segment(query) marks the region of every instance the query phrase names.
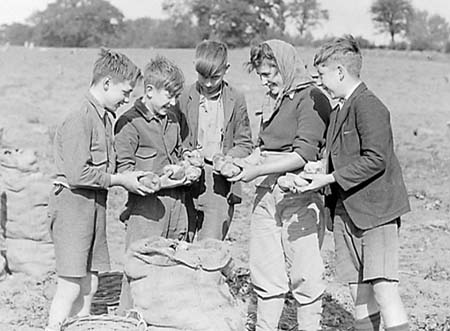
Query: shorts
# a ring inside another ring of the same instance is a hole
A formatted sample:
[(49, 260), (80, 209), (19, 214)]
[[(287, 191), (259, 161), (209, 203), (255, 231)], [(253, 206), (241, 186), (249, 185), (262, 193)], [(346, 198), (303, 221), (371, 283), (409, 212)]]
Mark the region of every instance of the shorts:
[(342, 204), (339, 204), (336, 209), (333, 232), (335, 244), (336, 262), (336, 273), (339, 280), (348, 283), (357, 283), (368, 282), (379, 279), (383, 279), (393, 281), (398, 281), (398, 257), (399, 253), (398, 232), (400, 222), (399, 218), (371, 229), (366, 230), (362, 230), (356, 227), (345, 210)]
[(87, 272), (105, 272), (110, 270), (110, 260), (106, 237), (106, 210), (107, 190), (71, 189), (61, 188), (61, 186), (55, 186), (55, 188), (51, 193), (50, 201), (52, 212), (51, 234), (54, 244), (56, 263), (56, 271), (58, 276), (69, 277), (83, 277), (87, 275)]
[(143, 197), (132, 194), (130, 194), (127, 206), (127, 227), (125, 243), (125, 247), (127, 250), (130, 244), (138, 240), (155, 236), (160, 237), (183, 240), (186, 236), (188, 218), (185, 203), (185, 195), (184, 191), (178, 188), (160, 190), (157, 194), (153, 194)]

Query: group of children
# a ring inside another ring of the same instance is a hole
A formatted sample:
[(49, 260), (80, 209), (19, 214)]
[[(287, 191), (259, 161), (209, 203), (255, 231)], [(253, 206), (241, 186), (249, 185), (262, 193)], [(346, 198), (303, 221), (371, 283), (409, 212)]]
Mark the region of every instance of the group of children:
[[(109, 257), (106, 239), (106, 210), (107, 188), (121, 185), (129, 192), (126, 207), (120, 218), (127, 224), (126, 246), (138, 239), (155, 236), (191, 241), (211, 238), (222, 240), (226, 237), (241, 192), (239, 182), (254, 182), (256, 187), (252, 211), (249, 248), (249, 263), (252, 282), (258, 299), (256, 331), (277, 331), (286, 293), (291, 291), (298, 304), (298, 330), (321, 331), (322, 296), (326, 286), (323, 276), (324, 266), (320, 253), (325, 221), (335, 237), (337, 275), (348, 284), (355, 304), (355, 331), (379, 330), (381, 318), (387, 331), (408, 331), (408, 322), (398, 290), (398, 232), (401, 215), (410, 210), (398, 160), (394, 153), (389, 111), (360, 79), (362, 58), (360, 49), (353, 37), (346, 36), (322, 45), (313, 60), (319, 79), (313, 80), (293, 46), (280, 40), (270, 40), (251, 47), (248, 71), (254, 70), (267, 90), (261, 109), (260, 131), (255, 147), (252, 141), (249, 119), (244, 95), (223, 79), (229, 68), (226, 44), (216, 41), (203, 41), (196, 48), (194, 65), (198, 75), (196, 82), (185, 90), (182, 71), (165, 57), (157, 56), (148, 63), (142, 73), (124, 54), (104, 49), (95, 64), (90, 88), (80, 109), (68, 115), (57, 131), (55, 139), (55, 156), (57, 176), (52, 194), (52, 233), (55, 245), (58, 283), (51, 307), (47, 331), (59, 330), (66, 317), (88, 315), (98, 283), (98, 273), (109, 270)], [(199, 181), (188, 183), (184, 179), (175, 180), (156, 192), (138, 180), (150, 172), (161, 176), (165, 166), (178, 162), (199, 150), (205, 163)], [(143, 96), (116, 120), (113, 131), (111, 118), (120, 106), (129, 102), (130, 93), (143, 78)], [(226, 177), (214, 170), (215, 155), (223, 155), (240, 169), (239, 173)], [(123, 278), (120, 306), (124, 310), (132, 308), (128, 282)], [(337, 107), (330, 107), (330, 100), (338, 100)]]

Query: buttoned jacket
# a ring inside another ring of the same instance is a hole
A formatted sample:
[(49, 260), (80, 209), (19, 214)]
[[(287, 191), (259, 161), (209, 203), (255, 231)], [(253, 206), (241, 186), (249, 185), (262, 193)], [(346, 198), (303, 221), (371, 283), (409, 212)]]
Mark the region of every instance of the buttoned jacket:
[(328, 165), (328, 172), (332, 172), (336, 180), (331, 188), (332, 194), (326, 197), (326, 204), (330, 209), (332, 215), (336, 199), (341, 199), (346, 210), (357, 227), (361, 229), (369, 229), (388, 222), (402, 215), (410, 210), (408, 197), (399, 162), (394, 152), (394, 145), (389, 112), (385, 105), (367, 88), (365, 84), (361, 83), (344, 103), (341, 110), (332, 111), (326, 141), (326, 158)]

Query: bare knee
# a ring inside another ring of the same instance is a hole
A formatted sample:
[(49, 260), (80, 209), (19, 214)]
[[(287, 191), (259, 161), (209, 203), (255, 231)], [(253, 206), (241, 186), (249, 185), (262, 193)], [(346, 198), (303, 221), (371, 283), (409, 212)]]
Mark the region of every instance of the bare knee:
[(373, 283), (373, 290), (375, 299), (380, 307), (385, 307), (391, 305), (396, 304), (401, 301), (399, 292), (398, 287), (398, 282), (394, 281), (384, 280), (378, 280)]

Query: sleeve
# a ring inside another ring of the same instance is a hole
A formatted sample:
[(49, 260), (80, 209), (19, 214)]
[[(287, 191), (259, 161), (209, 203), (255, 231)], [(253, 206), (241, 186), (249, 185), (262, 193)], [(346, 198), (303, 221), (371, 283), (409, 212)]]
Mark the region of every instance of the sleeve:
[(316, 88), (310, 90), (308, 94), (302, 97), (298, 105), (299, 111), (297, 130), (293, 145), (293, 151), (297, 153), (306, 161), (315, 161), (319, 158), (319, 153), (325, 141), (325, 133), (329, 119), (329, 115), (331, 111), (331, 107), (325, 95)]
[(117, 158), (117, 170), (120, 174), (126, 171), (134, 171), (136, 162), (135, 154), (138, 147), (138, 133), (135, 127), (127, 117), (122, 115), (117, 121), (115, 128), (115, 137), (114, 141)]
[(338, 184), (346, 191), (372, 178), (385, 170), (387, 154), (392, 147), (392, 133), (389, 113), (387, 109), (376, 96), (373, 95), (361, 98), (355, 101), (356, 125), (354, 132), (348, 132), (349, 135), (353, 134), (359, 136), (360, 150), (354, 161), (343, 167), (336, 170), (333, 174)]
[(228, 151), (227, 155), (240, 158), (248, 156), (252, 152), (253, 148), (252, 136), (250, 124), (245, 97), (243, 95), (239, 95), (235, 106), (237, 111), (235, 121), (236, 125), (233, 140), (233, 147)]
[[(86, 114), (82, 114), (80, 119), (80, 113), (74, 113), (65, 120), (61, 127), (59, 132), (60, 138), (60, 152), (65, 174), (70, 187), (102, 188), (107, 189), (111, 183), (111, 175), (95, 167), (93, 163), (91, 152), (92, 126)], [(104, 153), (98, 163), (107, 162), (106, 150), (104, 151), (94, 151), (100, 154)]]

